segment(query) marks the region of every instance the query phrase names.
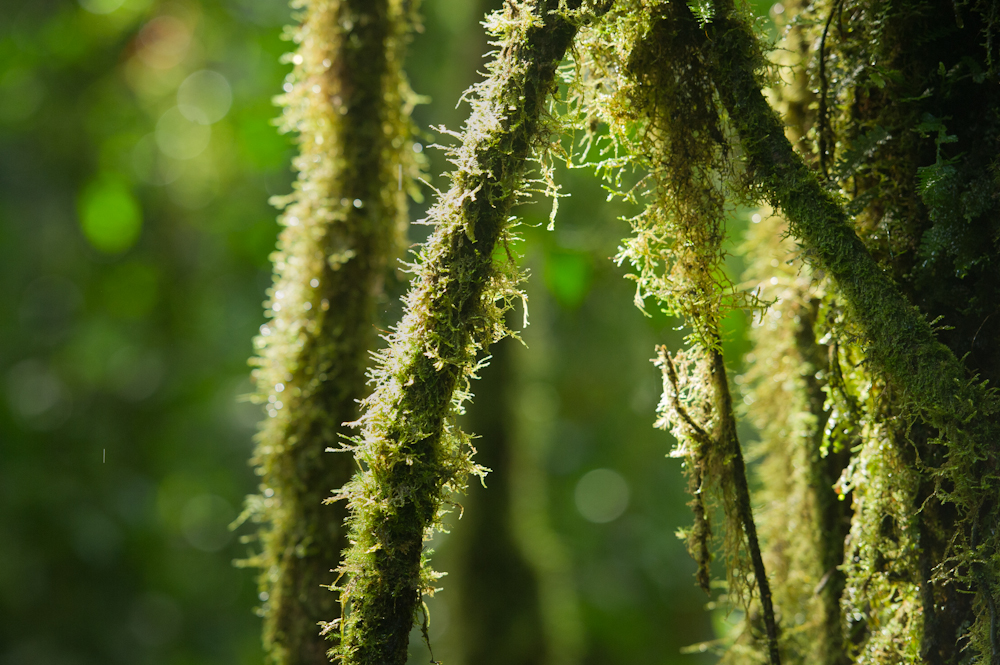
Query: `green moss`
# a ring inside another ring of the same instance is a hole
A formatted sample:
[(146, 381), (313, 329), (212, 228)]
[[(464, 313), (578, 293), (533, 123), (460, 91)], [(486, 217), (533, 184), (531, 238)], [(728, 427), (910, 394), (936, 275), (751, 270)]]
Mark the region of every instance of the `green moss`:
[[(996, 465), (997, 395), (977, 380), (948, 347), (939, 341), (927, 320), (903, 295), (852, 228), (842, 200), (824, 188), (785, 138), (784, 127), (761, 95), (758, 71), (762, 64), (756, 42), (744, 23), (731, 15), (732, 7), (717, 5), (717, 18), (707, 26), (705, 46), (712, 63), (711, 75), (745, 154), (748, 191), (781, 209), (789, 222), (789, 232), (803, 244), (806, 260), (831, 278), (837, 300), (843, 303), (848, 318), (829, 323), (842, 329), (844, 320), (857, 329), (860, 344), (847, 338), (854, 364), (862, 358), (867, 365), (856, 369), (869, 384), (844, 404), (854, 403), (862, 441), (842, 481), (842, 491), (852, 491), (856, 509), (851, 533), (844, 604), (853, 609), (851, 621), (863, 616), (860, 633), (851, 638), (860, 643), (858, 657), (879, 662), (920, 657), (936, 659), (955, 652), (954, 643), (964, 631), (974, 654), (996, 653), (996, 578), (987, 563), (998, 542), (985, 545), (975, 526), (997, 509), (990, 497), (997, 495)], [(942, 606), (949, 614), (938, 613), (938, 599), (963, 587), (977, 592), (972, 629), (962, 628), (953, 619), (964, 611), (960, 592)], [(946, 179), (925, 189), (934, 211), (936, 197), (946, 193)], [(906, 17), (884, 10), (882, 28), (887, 31)], [(954, 211), (978, 210), (975, 197), (967, 198), (969, 207), (953, 206)], [(869, 199), (893, 206), (893, 197)], [(824, 448), (836, 450), (837, 440), (830, 439)], [(832, 425), (843, 421), (834, 408)], [(952, 631), (951, 646), (945, 645), (947, 631)], [(869, 205), (862, 196), (855, 201), (861, 206)], [(854, 192), (866, 183), (859, 177)]]
[[(550, 135), (568, 126), (583, 128), (585, 150), (578, 162), (596, 167), (614, 195), (641, 206), (616, 260), (632, 265), (637, 304), (685, 317), (689, 348), (658, 354), (665, 384), (658, 425), (674, 432), (689, 475), (695, 524), (686, 534), (702, 586), (709, 587), (713, 507), (720, 506), (730, 598), (743, 601), (748, 617), (727, 659), (817, 661), (839, 665), (850, 660), (955, 662), (960, 657), (1000, 659), (997, 601), (1000, 596), (1000, 535), (989, 526), (1000, 521), (997, 396), (974, 373), (996, 378), (997, 352), (976, 347), (992, 310), (1000, 272), (980, 236), (999, 244), (993, 160), (1000, 133), (996, 116), (960, 115), (994, 67), (975, 45), (939, 64), (906, 39), (919, 33), (938, 49), (955, 30), (992, 37), (990, 8), (979, 2), (954, 28), (940, 16), (960, 9), (947, 3), (826, 2), (805, 6), (793, 27), (792, 51), (807, 59), (810, 43), (822, 45), (797, 72), (798, 93), (784, 95), (788, 129), (760, 93), (770, 68), (743, 14), (726, 0), (705, 4), (627, 1), (593, 10), (554, 0), (512, 3), (489, 21), (498, 49), (487, 79), (473, 91), (473, 114), (452, 153), (452, 185), (429, 214), (436, 231), (420, 251), (403, 321), (388, 335), (352, 446), (361, 471), (339, 494), (351, 504), (351, 548), (341, 568), (343, 616), (324, 628), (341, 639), (335, 653), (346, 663), (402, 663), (422, 593), (434, 592), (424, 544), (470, 473), (485, 473), (472, 462), (470, 440), (455, 424), (484, 350), (507, 333), (502, 315), (521, 294), (510, 251), (512, 202), (532, 191), (558, 192), (551, 175)], [(276, 336), (262, 356), (261, 386), (297, 386), (304, 400), (334, 372), (331, 348), (358, 358), (360, 346), (318, 341), (325, 319), (286, 315), (306, 308), (301, 284), (354, 275), (371, 251), (391, 246), (367, 211), (400, 201), (382, 171), (347, 143), (301, 182), (284, 220), (302, 220), (295, 206), (330, 225), (330, 236), (285, 230), (272, 300)], [(757, 367), (744, 379), (749, 416), (762, 427), (760, 476), (766, 508), (759, 541), (721, 346), (722, 320), (736, 307), (756, 312)], [(760, 225), (756, 243), (781, 255), (778, 263), (760, 250), (750, 293), (734, 286), (723, 272), (725, 221), (734, 203), (768, 203), (781, 216)], [(260, 461), (273, 484), (272, 524), (290, 523), (297, 472), (277, 459), (306, 439), (284, 416), (285, 402), (262, 435)], [(313, 117), (305, 101), (287, 112), (311, 158), (324, 153), (308, 136), (338, 137), (355, 109), (334, 94), (335, 115)], [(560, 62), (572, 45), (572, 62), (560, 71), (571, 92), (562, 118), (547, 114)], [(338, 423), (311, 401), (295, 427), (319, 427), (331, 439)], [(345, 322), (361, 321), (363, 306), (331, 296), (307, 302), (346, 312)], [(372, 187), (338, 199), (325, 193), (339, 176)], [(960, 329), (935, 331), (916, 305), (950, 315)], [(333, 43), (358, 25), (351, 14), (313, 44)], [(352, 71), (368, 80), (389, 80), (367, 59)], [(956, 306), (934, 279), (975, 296)], [(542, 155), (540, 177), (525, 181), (525, 160)], [(330, 340), (357, 339), (337, 325)], [(395, 51), (389, 47), (384, 72), (394, 72)], [(976, 354), (968, 365), (957, 359), (968, 345)], [(334, 66), (326, 81), (351, 74)], [(930, 17), (941, 27), (924, 34)], [(298, 36), (307, 50), (310, 31)]]
[(471, 93), (473, 112), (450, 156), (455, 167), (449, 190), (441, 195), (428, 216), (436, 230), (420, 250), (403, 319), (387, 338), (389, 344), (373, 373), (375, 391), (364, 401), (359, 434), (352, 447), (362, 469), (342, 491), (350, 506), (351, 547), (340, 570), (346, 577), (340, 588), (344, 619), (327, 625), (327, 631), (341, 634), (336, 655), (346, 664), (382, 665), (405, 662), (408, 637), (423, 593), (432, 593), (436, 575), (428, 569), (423, 544), (433, 528), (440, 527), (449, 494), (463, 488), (468, 474), (486, 472), (471, 461), (470, 439), (454, 423), (478, 369), (477, 353), (506, 334), (503, 317), (512, 299), (521, 297), (515, 265), (494, 263), (495, 247), (506, 244), (511, 225), (510, 210), (523, 186), (526, 159), (548, 142), (549, 129), (542, 117), (555, 86), (555, 72), (579, 27), (594, 14), (589, 8), (547, 0), (510, 4), (487, 21), (497, 43), (497, 55), (488, 68), (488, 77)]
[[(717, 2), (712, 11), (693, 10), (685, 4), (619, 5), (608, 22), (581, 35), (571, 83), (570, 117), (587, 127), (582, 162), (594, 164), (621, 198), (645, 205), (617, 259), (635, 267), (636, 303), (642, 308), (652, 300), (688, 322), (690, 349), (680, 354), (659, 353), (665, 381), (660, 424), (675, 431), (690, 475), (696, 526), (685, 533), (704, 585), (708, 576), (712, 484), (727, 515), (726, 546), (731, 594), (745, 592), (749, 571), (766, 583), (754, 559), (748, 491), (742, 489), (738, 446), (722, 446), (724, 425), (733, 418), (718, 353), (719, 323), (727, 307), (761, 308), (761, 301), (734, 288), (721, 273), (721, 237), (728, 201), (767, 202), (787, 219), (787, 233), (801, 242), (784, 289), (755, 292), (783, 298), (759, 323), (761, 358), (772, 364), (758, 369), (748, 399), (760, 398), (762, 413), (751, 413), (772, 440), (761, 472), (767, 498), (786, 508), (766, 519), (769, 559), (775, 566), (786, 629), (782, 644), (798, 658), (840, 663), (856, 657), (880, 663), (921, 657), (941, 662), (958, 657), (960, 640), (972, 645), (967, 653), (1000, 655), (994, 542), (979, 525), (997, 520), (997, 422), (997, 395), (974, 376), (977, 369), (994, 370), (989, 351), (968, 367), (955, 356), (955, 341), (974, 347), (990, 315), (982, 297), (997, 283), (984, 238), (1000, 238), (989, 222), (996, 200), (984, 148), (951, 132), (942, 109), (962, 114), (995, 147), (995, 115), (966, 112), (991, 65), (969, 46), (961, 58), (941, 48), (928, 55), (911, 35), (939, 45), (956, 32), (933, 3), (832, 3), (808, 6), (794, 25), (792, 45), (805, 60), (796, 79), (799, 88), (819, 87), (784, 101), (802, 157), (793, 150), (784, 125), (760, 93), (770, 69), (744, 16), (729, 2)], [(918, 301), (980, 326), (960, 334), (942, 333), (946, 346), (897, 284)], [(975, 293), (967, 304), (950, 303), (929, 280), (950, 274), (952, 288)], [(973, 33), (991, 35), (990, 9), (975, 5)], [(808, 536), (793, 544), (783, 532), (790, 518), (808, 525)], [(639, 172), (639, 184), (623, 190), (625, 169)], [(611, 126), (607, 139), (594, 128), (598, 119)], [(771, 385), (776, 370), (785, 378), (780, 390)], [(810, 62), (808, 41), (822, 46)], [(741, 643), (730, 655), (754, 653)], [(939, 55), (956, 64), (930, 62)]]
[[(730, 597), (741, 600), (748, 611), (755, 590), (766, 635), (765, 658), (776, 664), (779, 660), (776, 623), (752, 513), (748, 484), (721, 349), (722, 320), (732, 308), (761, 306), (755, 297), (736, 288), (725, 275), (723, 245), (729, 185), (735, 182), (731, 155), (700, 46), (701, 40), (682, 27), (690, 17), (690, 8), (679, 3), (658, 3), (650, 7), (623, 3), (604, 26), (583, 39), (574, 96), (577, 116), (602, 118), (610, 127), (609, 139), (602, 151), (613, 156), (597, 164), (611, 183), (619, 188), (624, 168), (642, 173), (639, 183), (621, 196), (646, 205), (640, 214), (628, 220), (634, 234), (623, 241), (616, 261), (633, 265), (637, 306), (644, 308), (650, 299), (665, 312), (683, 317), (689, 330), (687, 350), (675, 356), (660, 348), (658, 362), (665, 377), (658, 426), (672, 430), (680, 445), (672, 454), (686, 460), (695, 524), (683, 534), (698, 565), (697, 581), (705, 590), (709, 589), (712, 527), (709, 520), (717, 503), (725, 516), (724, 538)], [(600, 94), (605, 89), (615, 90), (615, 95)]]
[(406, 219), (406, 192), (398, 186), (401, 172), (409, 183), (419, 170), (411, 157), (409, 111), (413, 99), (401, 71), (402, 54), (413, 19), (411, 4), (391, 0), (318, 0), (298, 3), (301, 24), (287, 33), (297, 49), (286, 57), (295, 65), (281, 98), (283, 131), (296, 132), (299, 154), (293, 162), (298, 174), (293, 193), (274, 202), (284, 210), (277, 251), (273, 254), (274, 280), (266, 306), (269, 319), (255, 342), (259, 354), (253, 359), (258, 401), (264, 403), (269, 417), (261, 425), (254, 463), (262, 478), (261, 494), (249, 497), (247, 514), (260, 523), (260, 553), (245, 563), (262, 568), (260, 579), (265, 648), (270, 662), (282, 665), (326, 664), (329, 646), (317, 625), (340, 614), (337, 596), (330, 591), (341, 550), (347, 545), (343, 507), (322, 505), (330, 490), (346, 483), (354, 469), (350, 456), (325, 453), (346, 431), (342, 424), (357, 417), (356, 401), (366, 395), (364, 368), (377, 340), (372, 333), (383, 284), (401, 250)]

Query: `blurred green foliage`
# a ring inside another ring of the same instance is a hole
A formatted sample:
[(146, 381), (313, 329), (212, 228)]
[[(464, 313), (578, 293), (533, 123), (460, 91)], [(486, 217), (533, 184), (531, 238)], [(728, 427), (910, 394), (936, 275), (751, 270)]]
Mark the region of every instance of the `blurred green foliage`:
[[(228, 528), (256, 481), (247, 464), (260, 410), (239, 398), (251, 390), (246, 363), (255, 331), (264, 322), (262, 306), (278, 224), (267, 198), (290, 190), (290, 142), (274, 131), (272, 98), (283, 86), (281, 31), (292, 15), (280, 0), (40, 0), (0, 3), (0, 312), (0, 657), (0, 665), (256, 663), (262, 661), (253, 572), (231, 566), (251, 548)], [(595, 663), (679, 663), (679, 647), (713, 636), (689, 560), (674, 532), (690, 521), (678, 463), (664, 458), (672, 443), (652, 426), (660, 379), (650, 363), (655, 343), (678, 345), (682, 335), (662, 313), (646, 319), (632, 304), (632, 286), (610, 259), (627, 227), (590, 173), (560, 172), (566, 194), (554, 231), (547, 231), (548, 203), (525, 206), (524, 264), (530, 271), (531, 321), (522, 345), (504, 341), (507, 370), (487, 369), (476, 392), (507, 396), (475, 403), (468, 417), (476, 423), (492, 412), (546, 432), (539, 454), (552, 527), (567, 549), (583, 627), (582, 660)], [(414, 113), (418, 126), (460, 128), (468, 108), (454, 103), (476, 77), (488, 47), (478, 21), (492, 3), (428, 0), (407, 67), (414, 89), (432, 100)], [(457, 630), (462, 588), (459, 577), (430, 602), (436, 658), (457, 664), (474, 651)], [(604, 523), (587, 521), (578, 505), (582, 478), (595, 469), (611, 469), (625, 484), (611, 498), (625, 507)], [(514, 579), (492, 576), (492, 567), (472, 571), (497, 594), (475, 602), (500, 603), (506, 587), (534, 594), (530, 572)], [(439, 541), (440, 567), (460, 569), (464, 521)], [(475, 485), (463, 503), (470, 523), (490, 492)], [(429, 149), (432, 184), (442, 187), (443, 152)], [(735, 354), (742, 349), (745, 321), (726, 322)], [(536, 368), (503, 388), (494, 383), (521, 367)], [(424, 144), (447, 141), (427, 128)], [(410, 240), (419, 241), (427, 229), (414, 226)], [(399, 309), (394, 303), (384, 314), (388, 324)], [(413, 663), (427, 656), (415, 642)]]
[(230, 563), (246, 549), (228, 528), (254, 479), (246, 463), (259, 410), (236, 399), (250, 388), (246, 364), (252, 334), (262, 321), (261, 305), (277, 225), (266, 198), (289, 188), (289, 143), (273, 130), (270, 98), (282, 85), (280, 29), (291, 15), (280, 3), (89, 0), (0, 3), (0, 271), (2, 307), (0, 358), (3, 404), (0, 414), (0, 662), (33, 665), (71, 663), (253, 663), (261, 660), (253, 580)]

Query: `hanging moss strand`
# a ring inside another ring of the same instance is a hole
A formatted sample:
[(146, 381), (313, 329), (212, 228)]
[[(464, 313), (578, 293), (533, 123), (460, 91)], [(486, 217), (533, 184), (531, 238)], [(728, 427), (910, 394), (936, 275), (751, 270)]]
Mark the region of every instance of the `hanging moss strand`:
[(275, 199), (284, 210), (267, 309), (268, 321), (255, 341), (257, 397), (267, 409), (253, 462), (262, 478), (261, 494), (248, 498), (248, 513), (263, 524), (260, 535), (263, 550), (247, 563), (259, 566), (267, 661), (276, 665), (317, 665), (328, 662), (329, 643), (320, 634), (319, 623), (339, 613), (338, 597), (327, 588), (334, 582), (340, 553), (347, 544), (344, 507), (322, 505), (330, 489), (346, 483), (354, 469), (350, 456), (325, 453), (346, 430), (341, 423), (357, 418), (357, 401), (366, 395), (364, 368), (376, 341), (373, 326), (392, 258), (399, 256), (406, 217), (406, 193), (399, 185), (401, 172), (409, 182), (417, 169), (410, 150), (409, 91), (400, 69), (403, 50), (411, 24), (408, 7), (396, 0), (317, 0), (298, 4), (302, 23), (287, 33), (298, 48), (286, 58), (294, 64), (283, 97), (282, 129), (296, 134), (299, 154), (293, 162), (298, 174), (292, 195)]
[(346, 665), (404, 665), (408, 640), (424, 592), (432, 592), (433, 575), (424, 563), (423, 543), (433, 528), (439, 526), (446, 496), (463, 488), (468, 472), (484, 472), (471, 464), (469, 438), (458, 430), (453, 418), (467, 397), (469, 380), (475, 376), (477, 352), (504, 335), (503, 316), (511, 298), (520, 297), (514, 266), (494, 264), (493, 251), (507, 242), (511, 207), (522, 187), (527, 157), (548, 142), (549, 131), (543, 119), (558, 66), (585, 16), (579, 3), (539, 0), (510, 3), (487, 21), (498, 46), (486, 80), (473, 88), (473, 112), (451, 157), (455, 166), (449, 190), (440, 196), (428, 217), (436, 229), (419, 253), (413, 285), (406, 298), (404, 317), (388, 338), (389, 345), (374, 371), (375, 391), (363, 404), (359, 437), (353, 445), (361, 470), (340, 494), (349, 501), (351, 541), (341, 572), (347, 577), (341, 588), (344, 617), (327, 625), (329, 633), (339, 629), (341, 640), (335, 654)]
[[(603, 152), (620, 156), (600, 164), (615, 185), (620, 183), (623, 164), (645, 174), (638, 185), (621, 194), (628, 200), (644, 199), (645, 209), (629, 221), (634, 235), (624, 240), (615, 260), (633, 265), (637, 305), (643, 307), (650, 298), (667, 313), (683, 317), (689, 331), (688, 348), (673, 357), (661, 347), (656, 364), (662, 369), (664, 389), (657, 426), (671, 429), (679, 444), (671, 454), (685, 459), (695, 521), (686, 534), (688, 549), (698, 564), (697, 581), (706, 591), (710, 589), (711, 529), (709, 517), (718, 503), (725, 517), (723, 536), (730, 600), (741, 603), (750, 615), (762, 617), (766, 634), (766, 659), (773, 665), (780, 664), (777, 623), (752, 512), (748, 483), (721, 351), (721, 323), (728, 309), (760, 306), (752, 295), (738, 290), (726, 277), (724, 242), (728, 186), (734, 180), (732, 160), (699, 39), (678, 25), (685, 20), (698, 29), (684, 3), (659, 2), (620, 4), (614, 20), (600, 26), (606, 32), (584, 38), (575, 97), (583, 117), (603, 117), (609, 123), (611, 148)], [(616, 91), (615, 95), (593, 94), (603, 86)], [(609, 52), (607, 42), (616, 44), (620, 52)], [(759, 610), (752, 602), (754, 594), (760, 602)], [(755, 641), (749, 629), (744, 636)]]

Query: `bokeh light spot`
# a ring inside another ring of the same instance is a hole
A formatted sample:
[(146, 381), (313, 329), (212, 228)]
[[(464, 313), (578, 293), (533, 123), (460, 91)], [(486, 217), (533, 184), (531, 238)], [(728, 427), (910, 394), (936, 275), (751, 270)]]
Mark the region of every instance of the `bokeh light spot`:
[[(211, 129), (207, 120), (196, 107), (188, 107), (185, 114), (179, 107), (173, 107), (162, 115), (157, 124), (155, 132), (156, 143), (165, 156), (180, 160), (191, 159), (201, 154), (208, 146), (211, 135)], [(200, 118), (197, 122), (190, 120), (192, 116)]]
[(80, 194), (78, 209), (81, 228), (88, 242), (95, 248), (107, 254), (119, 254), (131, 248), (138, 239), (142, 224), (142, 208), (125, 183), (118, 176), (104, 175), (90, 183)]
[(201, 70), (190, 75), (179, 86), (177, 96), (178, 107), (181, 113), (190, 121), (204, 124), (211, 124), (217, 122), (226, 116), (232, 104), (232, 92), (228, 80), (221, 74), (211, 70)]
[(29, 359), (16, 364), (7, 374), (6, 383), (8, 403), (28, 428), (42, 431), (54, 429), (63, 423), (70, 415), (70, 405), (69, 392), (58, 376), (39, 360)]
[(613, 521), (623, 514), (629, 504), (629, 487), (624, 478), (618, 473), (610, 469), (603, 468), (590, 471), (581, 478), (577, 483), (574, 495), (576, 506), (581, 515), (590, 522), (599, 523), (605, 523)]
[(157, 69), (169, 69), (179, 64), (187, 53), (191, 40), (191, 32), (187, 25), (179, 19), (171, 16), (160, 16), (147, 23), (142, 29), (137, 37), (138, 53), (140, 60), (148, 66)]

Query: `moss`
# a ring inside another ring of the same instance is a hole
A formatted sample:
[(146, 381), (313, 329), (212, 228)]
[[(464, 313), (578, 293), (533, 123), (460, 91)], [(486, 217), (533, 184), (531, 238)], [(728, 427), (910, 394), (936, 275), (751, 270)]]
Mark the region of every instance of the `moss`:
[[(832, 663), (856, 657), (877, 662), (922, 658), (952, 662), (966, 643), (970, 654), (998, 654), (997, 579), (992, 556), (1000, 544), (978, 526), (997, 519), (997, 397), (974, 373), (984, 362), (967, 367), (944, 341), (963, 341), (975, 349), (978, 334), (937, 334), (911, 299), (953, 314), (963, 326), (975, 316), (981, 331), (990, 314), (978, 304), (994, 282), (987, 249), (968, 239), (999, 236), (989, 222), (995, 200), (980, 147), (967, 140), (968, 159), (950, 147), (963, 136), (950, 130), (942, 109), (963, 115), (995, 146), (991, 116), (973, 116), (955, 102), (923, 102), (941, 90), (942, 99), (967, 100), (992, 66), (990, 58), (976, 65), (977, 46), (966, 47), (964, 60), (938, 47), (929, 54), (911, 41), (915, 33), (928, 44), (944, 44), (957, 33), (934, 3), (837, 2), (807, 7), (795, 28), (799, 45), (813, 39), (822, 46), (804, 70), (819, 86), (817, 106), (807, 94), (789, 104), (803, 158), (792, 149), (783, 124), (760, 93), (769, 67), (744, 15), (722, 0), (696, 18), (686, 4), (620, 5), (609, 22), (583, 35), (575, 64), (570, 114), (579, 122), (607, 121), (612, 131), (606, 141), (589, 128), (584, 159), (597, 147), (597, 167), (626, 201), (646, 203), (618, 257), (634, 266), (638, 306), (652, 299), (690, 326), (689, 349), (677, 355), (660, 352), (665, 386), (660, 425), (673, 429), (689, 471), (696, 525), (686, 533), (703, 585), (708, 577), (711, 487), (716, 482), (727, 517), (726, 546), (731, 593), (744, 592), (755, 551), (745, 479), (726, 465), (739, 466), (739, 447), (722, 445), (721, 428), (732, 416), (718, 352), (718, 322), (727, 307), (761, 308), (762, 302), (735, 289), (720, 272), (722, 223), (729, 201), (765, 202), (782, 212), (789, 234), (800, 241), (806, 273), (768, 317), (782, 316), (783, 341), (761, 348), (799, 360), (785, 392), (795, 399), (778, 407), (776, 393), (755, 387), (781, 415), (774, 425), (795, 436), (790, 478), (775, 479), (780, 461), (770, 460), (769, 491), (809, 525), (810, 538), (786, 556), (775, 552), (787, 538), (770, 544), (770, 558), (781, 569), (779, 599), (793, 618), (784, 645)], [(969, 305), (944, 304), (926, 279), (950, 270), (953, 288), (968, 290), (971, 276), (979, 289)], [(991, 35), (991, 8), (975, 5), (973, 33)], [(639, 185), (622, 190), (626, 168), (640, 172)], [(773, 659), (776, 631), (767, 625)], [(952, 65), (927, 66), (940, 55)], [(804, 584), (813, 579), (815, 600)], [(798, 621), (796, 612), (816, 614)]]
[[(636, 304), (642, 309), (650, 299), (667, 313), (682, 316), (689, 330), (688, 349), (674, 357), (661, 348), (657, 362), (664, 374), (664, 392), (658, 425), (673, 432), (680, 444), (672, 454), (686, 460), (695, 524), (685, 535), (689, 550), (698, 564), (697, 582), (708, 591), (712, 527), (709, 519), (716, 503), (722, 506), (725, 519), (724, 544), (731, 597), (741, 599), (749, 612), (754, 590), (766, 634), (766, 659), (779, 663), (777, 627), (753, 517), (749, 491), (721, 349), (721, 321), (727, 312), (739, 306), (759, 307), (755, 296), (738, 290), (725, 276), (723, 243), (729, 184), (734, 182), (731, 154), (700, 48), (700, 41), (679, 26), (691, 15), (686, 5), (658, 2), (652, 6), (619, 5), (613, 21), (584, 41), (587, 56), (579, 61), (576, 100), (579, 116), (601, 118), (610, 125), (610, 144), (603, 151), (615, 155), (599, 164), (614, 185), (621, 181), (622, 169), (633, 169), (643, 174), (638, 184), (622, 196), (645, 205), (641, 213), (629, 220), (634, 235), (624, 240), (616, 260), (635, 268)], [(600, 95), (602, 89), (614, 90), (615, 95)]]
[(433, 528), (440, 526), (448, 495), (463, 488), (467, 474), (485, 472), (471, 461), (470, 438), (459, 430), (454, 419), (470, 393), (468, 384), (478, 370), (477, 353), (506, 334), (502, 316), (512, 298), (519, 298), (515, 266), (494, 263), (495, 248), (506, 245), (512, 223), (509, 210), (522, 190), (526, 159), (549, 140), (543, 116), (555, 84), (555, 72), (581, 23), (593, 17), (592, 9), (548, 0), (534, 2), (512, 3), (487, 21), (496, 41), (497, 55), (488, 68), (488, 77), (472, 91), (473, 112), (452, 155), (451, 189), (441, 195), (428, 216), (436, 231), (420, 250), (402, 321), (387, 338), (388, 348), (379, 355), (373, 394), (364, 401), (359, 434), (352, 447), (361, 469), (340, 494), (350, 502), (351, 547), (340, 570), (347, 580), (340, 585), (344, 617), (327, 625), (327, 632), (341, 634), (336, 653), (343, 663), (379, 665), (405, 662), (408, 637), (423, 593), (430, 593), (436, 575), (427, 568), (423, 542)]
[[(470, 474), (486, 472), (471, 461), (471, 439), (455, 425), (485, 349), (506, 334), (502, 315), (521, 294), (510, 251), (512, 202), (534, 190), (555, 193), (548, 137), (565, 126), (585, 127), (583, 163), (594, 163), (615, 195), (642, 206), (616, 259), (633, 267), (637, 303), (684, 317), (689, 329), (688, 349), (658, 354), (665, 384), (658, 425), (674, 432), (689, 474), (695, 524), (686, 534), (702, 586), (709, 587), (713, 507), (721, 505), (729, 594), (748, 609), (743, 634), (728, 656), (777, 663), (781, 649), (795, 661), (948, 662), (986, 657), (1000, 665), (1000, 534), (990, 526), (1000, 521), (997, 396), (975, 374), (1000, 381), (999, 351), (976, 341), (998, 339), (990, 320), (1000, 273), (991, 258), (1000, 243), (994, 163), (1000, 120), (966, 111), (979, 91), (997, 99), (992, 52), (994, 5), (833, 0), (802, 7), (793, 32), (803, 59), (810, 41), (821, 45), (799, 70), (798, 85), (816, 90), (783, 100), (793, 126), (789, 132), (760, 92), (770, 68), (743, 14), (728, 0), (691, 7), (684, 3), (628, 1), (594, 8), (553, 0), (512, 3), (489, 20), (498, 49), (487, 79), (473, 90), (473, 114), (450, 155), (456, 168), (427, 221), (437, 228), (419, 253), (403, 320), (387, 337), (352, 445), (360, 471), (340, 493), (350, 504), (351, 548), (341, 569), (343, 616), (324, 628), (341, 639), (335, 653), (346, 663), (402, 663), (421, 593), (434, 593), (424, 543)], [(283, 316), (306, 308), (301, 266), (312, 265), (322, 289), (328, 276), (349, 275), (376, 244), (367, 197), (388, 197), (384, 171), (346, 143), (294, 194), (285, 224), (304, 219), (295, 207), (329, 223), (330, 235), (285, 230), (272, 300), (276, 336), (262, 355), (261, 382), (306, 397), (334, 371), (329, 350), (343, 342), (309, 342), (326, 320)], [(721, 346), (721, 320), (735, 307), (758, 312), (760, 367), (749, 378), (750, 417), (763, 425), (762, 497), (768, 502), (759, 541)], [(778, 289), (743, 292), (723, 271), (725, 220), (735, 202), (770, 205), (784, 219), (766, 224), (787, 266), (758, 263), (755, 281), (770, 273)], [(287, 422), (273, 388), (273, 423), (261, 436), (261, 465), (274, 482), (270, 516), (293, 515), (295, 473), (276, 453), (298, 446), (300, 428), (324, 422), (323, 437), (337, 429), (315, 403)], [(329, 127), (293, 103), (288, 116), (304, 137), (347, 126), (354, 108), (336, 94)], [(548, 113), (560, 62), (570, 48), (573, 62), (562, 70), (571, 94), (563, 117)], [(340, 202), (323, 189), (340, 172), (372, 187)], [(386, 80), (375, 59), (350, 72), (332, 66), (331, 80)], [(947, 40), (972, 34), (986, 37), (985, 57), (977, 43), (950, 54)], [(948, 316), (958, 327), (936, 331), (918, 307)], [(525, 182), (525, 160), (541, 156), (541, 177)], [(358, 25), (351, 16), (328, 36), (331, 44)], [(345, 299), (346, 321), (361, 320), (363, 307)], [(280, 544), (281, 519), (274, 517), (267, 537)], [(804, 525), (802, 538), (788, 537), (788, 520)], [(965, 304), (950, 303), (949, 288), (971, 296)], [(356, 339), (338, 327), (330, 339)], [(327, 375), (310, 384), (313, 365)], [(303, 138), (312, 159), (323, 152)], [(318, 301), (334, 308), (336, 294)]]
[[(973, 539), (974, 525), (997, 509), (988, 498), (997, 494), (996, 468), (997, 404), (995, 393), (974, 377), (948, 346), (941, 343), (923, 315), (909, 302), (855, 232), (841, 200), (822, 185), (785, 138), (783, 125), (760, 94), (760, 54), (753, 35), (724, 2), (707, 28), (705, 45), (712, 63), (711, 74), (723, 106), (739, 136), (746, 163), (748, 190), (779, 208), (788, 219), (790, 233), (802, 242), (807, 260), (830, 277), (852, 326), (856, 326), (862, 343), (854, 346), (868, 365), (861, 371), (871, 371), (868, 394), (888, 394), (884, 404), (865, 407), (863, 443), (846, 476), (855, 493), (856, 517), (851, 531), (846, 607), (870, 607), (861, 654), (876, 661), (916, 657), (922, 639), (924, 656), (957, 652), (929, 633), (945, 629), (944, 618), (935, 618), (936, 604), (957, 585), (976, 590), (975, 622), (967, 634), (973, 653), (997, 655), (994, 644), (996, 579), (987, 562), (999, 543)], [(900, 15), (883, 13), (882, 30), (900, 26)], [(945, 606), (957, 611), (963, 603), (956, 597)], [(949, 538), (947, 546), (936, 545), (941, 537)]]
[(283, 227), (274, 256), (274, 281), (266, 307), (269, 320), (254, 343), (259, 352), (253, 360), (258, 400), (264, 403), (269, 417), (261, 425), (254, 463), (262, 478), (261, 494), (248, 498), (248, 512), (261, 523), (261, 552), (246, 563), (262, 568), (260, 579), (265, 647), (269, 662), (284, 665), (326, 663), (329, 644), (320, 634), (319, 623), (340, 613), (336, 595), (329, 590), (346, 538), (343, 507), (322, 505), (331, 488), (342, 486), (354, 471), (349, 456), (324, 453), (345, 431), (342, 423), (357, 418), (356, 401), (366, 394), (364, 367), (376, 341), (372, 331), (384, 283), (401, 248), (406, 217), (406, 192), (398, 185), (403, 172), (408, 183), (419, 170), (409, 151), (411, 94), (401, 71), (403, 49), (413, 22), (412, 5), (392, 0), (318, 0), (298, 3), (301, 23), (287, 34), (297, 49), (287, 57), (294, 65), (281, 98), (283, 131), (296, 132), (299, 154), (293, 162), (298, 174), (291, 196), (277, 198)]

